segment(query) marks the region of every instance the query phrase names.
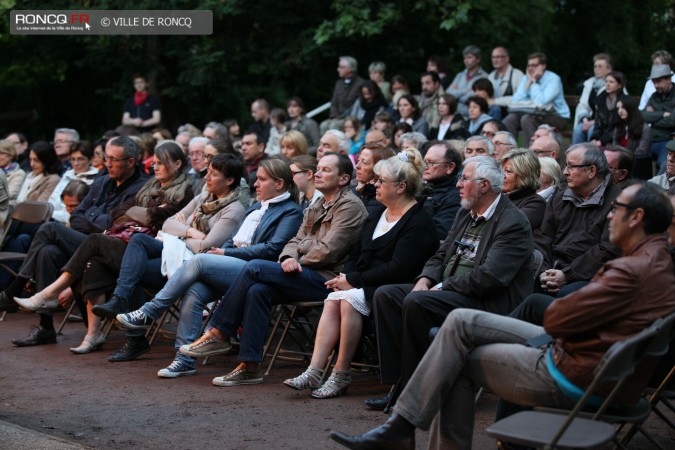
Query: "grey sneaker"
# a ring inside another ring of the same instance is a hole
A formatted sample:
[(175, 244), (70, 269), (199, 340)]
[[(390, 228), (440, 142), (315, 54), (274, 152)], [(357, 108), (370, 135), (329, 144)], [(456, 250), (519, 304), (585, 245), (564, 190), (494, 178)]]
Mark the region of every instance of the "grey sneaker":
[(122, 328), (126, 329), (135, 330), (140, 330), (149, 328), (153, 320), (145, 315), (141, 310), (137, 310), (129, 313), (121, 314), (117, 314), (116, 319)]
[(244, 385), (259, 384), (263, 382), (263, 377), (259, 375), (260, 371), (251, 372), (246, 369), (245, 363), (241, 363), (237, 368), (228, 374), (221, 377), (217, 377), (212, 380), (212, 384), (218, 386), (223, 386), (227, 387), (231, 386)]
[(193, 357), (203, 357), (218, 354), (228, 353), (232, 347), (228, 339), (222, 340), (217, 339), (213, 333), (209, 330), (198, 340), (191, 344), (182, 345), (179, 350), (183, 354)]
[(196, 374), (196, 370), (194, 367), (190, 367), (178, 360), (174, 360), (169, 366), (165, 368), (158, 371), (158, 377), (167, 378), (174, 378)]

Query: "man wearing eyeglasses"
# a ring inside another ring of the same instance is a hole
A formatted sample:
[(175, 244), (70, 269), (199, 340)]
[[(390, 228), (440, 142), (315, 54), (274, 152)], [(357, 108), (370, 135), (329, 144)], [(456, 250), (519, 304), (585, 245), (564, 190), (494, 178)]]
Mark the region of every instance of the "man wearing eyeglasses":
[(609, 235), (607, 217), (611, 204), (620, 192), (620, 188), (613, 183), (606, 157), (600, 148), (590, 143), (573, 145), (568, 149), (563, 174), (567, 182), (567, 188), (555, 194), (547, 204), (543, 222), (539, 230), (534, 233), (535, 248), (544, 255), (543, 270), (539, 277), (541, 290), (550, 295), (564, 295), (586, 284), (604, 263), (619, 256), (621, 251), (609, 242)]
[(675, 133), (673, 133), (673, 138), (666, 145), (668, 152), (666, 163), (666, 172), (653, 178), (648, 181), (655, 184), (656, 184), (665, 189), (669, 189), (675, 187)]
[(76, 130), (67, 128), (60, 128), (55, 131), (54, 142), (54, 149), (58, 158), (60, 159), (63, 165), (64, 171), (72, 168), (72, 166), (69, 159), (71, 146), (80, 139), (79, 133)]
[(205, 177), (208, 167), (208, 162), (204, 150), (209, 141), (209, 139), (205, 137), (195, 137), (190, 139), (188, 146), (188, 155), (191, 166), (191, 168), (188, 173), (188, 179), (193, 192), (201, 192), (205, 182)]
[(567, 121), (570, 117), (570, 110), (564, 98), (562, 82), (558, 75), (547, 70), (547, 57), (542, 53), (535, 53), (528, 56), (527, 76), (522, 79), (518, 89), (512, 97), (512, 103), (509, 109), (509, 114), (503, 122), (509, 132), (517, 137), (520, 129), (523, 133), (523, 141), (528, 143), (539, 125), (548, 124), (563, 130), (567, 125)]
[(554, 159), (558, 160), (558, 156), (560, 149), (558, 142), (552, 137), (547, 135), (538, 138), (534, 140), (530, 146), (530, 150), (535, 153), (536, 156), (540, 158), (543, 157), (550, 157)]
[[(111, 211), (135, 196), (148, 179), (138, 166), (139, 148), (129, 137), (117, 137), (107, 143), (105, 151), (106, 166), (109, 175), (96, 178), (87, 195), (71, 215), (69, 228), (58, 222), (47, 222), (40, 227), (34, 237), (25, 259), (14, 281), (0, 295), (0, 310), (16, 312), (17, 306), (13, 299), (31, 279), (35, 280), (37, 293), (41, 291), (59, 277), (62, 268), (89, 234), (102, 232), (111, 227), (113, 219)], [(52, 314), (47, 309), (49, 302), (43, 300), (44, 305), (41, 309), (39, 326), (34, 327), (27, 338), (12, 340), (13, 344), (20, 347), (56, 343), (56, 335), (53, 324)]]
[[(553, 301), (546, 314), (542, 327), (509, 318), (470, 309), (457, 309), (449, 315), (394, 408), (395, 412), (385, 424), (362, 435), (354, 436), (333, 432), (331, 438), (352, 449), (414, 449), (415, 428), (430, 429), (429, 448), (472, 449), (475, 386), (487, 387), (499, 397), (528, 407), (541, 406), (570, 408), (577, 402), (569, 386), (584, 390), (591, 382), (599, 361), (611, 346), (638, 333), (675, 310), (675, 277), (664, 234), (674, 210), (663, 193), (647, 183), (625, 188), (608, 212), (610, 241), (624, 251), (624, 257), (605, 263), (588, 286), (563, 298)], [(633, 405), (638, 401), (652, 371), (640, 366), (614, 399), (621, 405)], [(550, 346), (533, 343), (544, 332), (555, 338)], [(606, 395), (607, 388), (601, 387), (599, 394)]]
[(457, 181), (456, 177), (461, 161), (459, 149), (446, 141), (434, 141), (424, 157), (426, 166), (423, 175), (424, 184), (418, 198), (422, 202), (425, 210), (433, 220), (440, 238), (444, 238), (452, 226), (455, 216), (460, 206), (459, 192), (456, 186)]
[[(426, 264), (415, 285), (407, 284), (381, 286), (375, 293), (373, 303), (383, 384), (395, 384), (400, 377), (399, 387), (405, 385), (429, 346), (429, 328), (439, 326), (454, 308), (478, 309), (506, 315), (531, 292), (533, 284), (533, 253), (531, 227), (525, 215), (510, 201), (501, 194), (503, 175), (496, 160), (487, 156), (478, 156), (465, 161), (462, 175), (457, 182), (462, 206), (445, 240), (437, 252)], [(383, 409), (390, 398), (367, 400), (367, 405), (374, 409)]]

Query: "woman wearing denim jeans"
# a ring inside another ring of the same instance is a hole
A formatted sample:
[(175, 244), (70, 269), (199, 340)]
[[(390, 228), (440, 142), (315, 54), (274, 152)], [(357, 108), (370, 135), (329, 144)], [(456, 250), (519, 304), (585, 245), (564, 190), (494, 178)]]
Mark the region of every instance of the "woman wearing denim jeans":
[[(202, 321), (202, 312), (206, 304), (222, 295), (237, 276), (248, 260), (259, 259), (275, 261), (284, 246), (296, 233), (302, 221), (302, 212), (297, 204), (298, 189), (293, 182), (293, 174), (288, 164), (280, 159), (262, 160), (257, 172), (256, 191), (259, 202), (251, 206), (237, 234), (221, 248), (213, 248), (186, 261), (152, 300), (137, 310), (126, 314), (120, 314), (116, 317), (122, 327), (129, 329), (145, 329), (151, 321), (159, 318), (178, 299), (182, 298), (180, 319), (177, 328), (175, 345), (177, 349), (182, 345), (191, 343), (197, 338)], [(158, 372), (158, 377), (171, 378), (195, 374), (195, 359), (177, 351), (175, 359), (170, 365)]]

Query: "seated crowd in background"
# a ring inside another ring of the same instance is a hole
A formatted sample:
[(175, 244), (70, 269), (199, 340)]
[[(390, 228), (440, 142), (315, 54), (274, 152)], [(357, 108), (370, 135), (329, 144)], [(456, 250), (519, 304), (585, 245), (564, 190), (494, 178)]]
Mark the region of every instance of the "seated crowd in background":
[[(28, 254), (14, 275), (0, 271), (0, 311), (16, 312), (19, 307), (39, 313), (39, 322), (26, 337), (11, 341), (19, 347), (57, 343), (52, 312), (75, 301), (87, 331), (75, 355), (100, 350), (105, 342), (101, 318), (116, 320), (126, 332), (126, 343), (108, 358), (113, 362), (130, 361), (151, 350), (144, 331), (180, 300), (175, 359), (157, 375), (171, 379), (196, 374), (196, 358), (232, 352), (232, 340), (240, 340), (235, 368), (211, 381), (220, 387), (263, 383), (261, 366), (271, 310), (276, 305), (296, 301), (324, 301), (311, 361), (305, 371), (283, 384), (322, 400), (346, 393), (363, 334), (375, 332), (383, 384), (394, 386), (387, 396), (367, 402), (374, 409), (397, 404), (390, 425), (402, 428), (405, 441), (417, 427), (429, 428), (434, 417), (455, 417), (445, 408), (427, 408), (421, 416), (414, 411), (433, 396), (466, 382), (460, 370), (471, 363), (449, 357), (457, 373), (442, 381), (430, 382), (424, 368), (437, 369), (425, 354), (441, 354), (448, 348), (466, 353), (492, 351), (492, 342), (519, 346), (542, 325), (554, 335), (570, 313), (568, 305), (582, 304), (610, 278), (605, 272), (642, 256), (642, 245), (669, 257), (658, 264), (663, 283), (673, 284), (673, 240), (666, 240), (663, 216), (675, 198), (675, 84), (671, 81), (673, 61), (668, 51), (654, 53), (649, 77), (652, 89), (642, 108), (628, 93), (624, 74), (614, 69), (611, 56), (603, 53), (594, 56), (594, 76), (585, 81), (573, 121), (558, 75), (548, 69), (548, 58), (542, 53), (529, 54), (524, 72), (513, 67), (505, 47), (493, 49), (491, 74), (482, 69), (480, 48), (469, 46), (463, 50), (464, 69), (451, 80), (440, 57), (430, 57), (420, 78), (421, 94), (414, 95), (401, 75), (385, 81), (386, 65), (378, 60), (369, 65), (369, 80), (360, 79), (355, 58), (340, 56), (329, 116), (320, 124), (308, 116), (302, 98), (291, 97), (284, 108), (273, 108), (261, 97), (251, 103), (252, 126), (241, 130), (236, 119), (208, 122), (202, 131), (188, 122), (172, 132), (153, 121), (139, 123), (125, 112), (125, 123), (90, 144), (75, 129), (57, 128), (52, 142), (29, 140), (17, 131), (0, 142), (0, 227), (5, 228), (13, 208), (25, 201), (50, 202), (54, 211), (50, 221), (36, 225), (14, 222), (5, 231), (4, 249)], [(461, 323), (466, 316), (494, 327), (521, 328), (518, 338), (497, 336), (470, 349), (452, 342), (452, 336), (482, 339), (481, 331)], [(470, 442), (468, 423), (434, 425), (439, 442)], [(349, 445), (389, 442), (386, 428), (358, 437), (336, 434), (334, 439)], [(644, 326), (673, 307), (671, 298), (645, 312)], [(329, 377), (323, 381), (330, 354), (337, 345), (337, 359)], [(552, 401), (535, 395), (521, 402), (528, 406)], [(441, 326), (440, 336), (430, 345), (428, 331)], [(205, 308), (214, 312), (200, 336)], [(561, 133), (572, 130), (570, 147)], [(505, 400), (519, 400), (497, 388)], [(610, 324), (590, 324), (604, 332)], [(585, 388), (586, 378), (574, 379)]]

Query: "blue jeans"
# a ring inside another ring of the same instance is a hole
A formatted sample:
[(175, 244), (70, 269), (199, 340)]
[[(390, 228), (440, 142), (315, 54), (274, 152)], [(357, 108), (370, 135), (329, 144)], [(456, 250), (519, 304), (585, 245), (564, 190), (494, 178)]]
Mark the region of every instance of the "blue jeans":
[(585, 132), (583, 130), (583, 122), (580, 122), (573, 130), (572, 142), (573, 146), (575, 144), (589, 142), (594, 130), (594, 124)]
[(151, 288), (160, 288), (165, 284), (165, 279), (161, 274), (161, 258), (163, 243), (150, 236), (138, 233), (133, 235), (128, 244), (123, 257), (116, 288), (113, 294), (128, 300), (133, 298), (134, 290), (139, 286), (139, 282), (143, 280), (143, 286)]
[[(175, 346), (177, 350), (182, 345), (194, 342), (197, 338), (202, 321), (202, 312), (206, 304), (224, 293), (235, 280), (247, 262), (237, 258), (212, 254), (199, 254), (186, 261), (182, 265), (156, 295), (154, 299), (144, 305), (139, 309), (147, 316), (156, 320), (178, 299), (182, 297), (179, 320), (176, 335)], [(177, 352), (175, 359), (190, 367), (195, 367), (195, 359)]]
[(326, 278), (314, 270), (303, 267), (302, 272), (290, 273), (284, 272), (279, 263), (263, 260), (253, 260), (247, 264), (221, 300), (213, 314), (209, 325), (229, 336), (233, 336), (240, 324), (243, 324), (243, 333), (238, 357), (238, 361), (258, 362), (262, 360), (262, 351), (269, 324), (269, 316), (272, 305), (297, 301), (323, 301), (330, 292), (325, 285)]

